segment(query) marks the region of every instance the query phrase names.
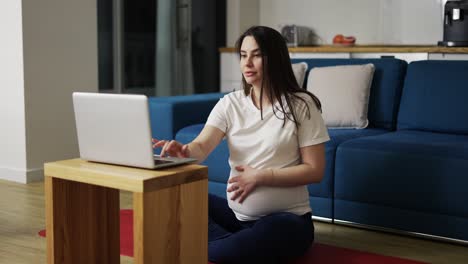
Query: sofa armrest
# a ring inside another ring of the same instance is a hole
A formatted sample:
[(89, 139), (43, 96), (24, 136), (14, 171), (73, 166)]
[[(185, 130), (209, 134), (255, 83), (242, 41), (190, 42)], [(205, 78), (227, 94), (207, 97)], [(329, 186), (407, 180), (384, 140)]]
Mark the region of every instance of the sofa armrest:
[(184, 127), (195, 124), (201, 123), (205, 123), (211, 111), (215, 105), (224, 95), (224, 93), (209, 93), (207, 94), (200, 94), (179, 96), (159, 97), (153, 97), (149, 98), (149, 106), (152, 134), (153, 138), (169, 140), (170, 139), (174, 139), (177, 131)]

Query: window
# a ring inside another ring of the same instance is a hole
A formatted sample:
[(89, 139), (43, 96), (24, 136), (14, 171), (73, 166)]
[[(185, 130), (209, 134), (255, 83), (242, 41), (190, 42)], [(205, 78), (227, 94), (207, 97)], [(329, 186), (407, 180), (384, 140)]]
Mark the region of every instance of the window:
[(97, 0), (98, 9), (98, 49), (99, 91), (113, 93), (132, 93), (145, 94), (149, 96), (154, 94), (155, 57), (156, 7), (156, 1), (152, 0), (142, 0), (138, 1), (122, 0)]

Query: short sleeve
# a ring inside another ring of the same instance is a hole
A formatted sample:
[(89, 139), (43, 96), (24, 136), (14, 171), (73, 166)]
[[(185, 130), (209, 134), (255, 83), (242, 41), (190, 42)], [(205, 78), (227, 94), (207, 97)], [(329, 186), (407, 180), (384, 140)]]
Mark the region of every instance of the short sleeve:
[[(328, 132), (321, 114), (314, 101), (307, 95), (307, 96), (302, 97), (307, 101), (308, 109), (304, 103), (300, 101), (299, 106), (297, 112), (298, 120), (300, 123), (297, 134), (299, 147), (303, 147), (320, 144), (330, 140)], [(310, 119), (307, 114), (307, 109), (310, 113)]]
[(213, 126), (219, 129), (223, 132), (226, 133), (228, 128), (228, 124), (225, 103), (226, 105), (226, 100), (225, 98), (221, 98), (212, 110), (209, 116), (205, 125), (208, 125)]

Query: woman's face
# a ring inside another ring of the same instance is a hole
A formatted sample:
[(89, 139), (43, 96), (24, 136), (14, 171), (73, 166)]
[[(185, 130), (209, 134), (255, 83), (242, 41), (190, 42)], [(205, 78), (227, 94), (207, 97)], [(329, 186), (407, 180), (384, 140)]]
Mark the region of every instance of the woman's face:
[(243, 39), (240, 51), (240, 68), (243, 75), (247, 83), (252, 85), (255, 87), (261, 87), (263, 72), (262, 60), (263, 60), (261, 52), (255, 39), (251, 36), (247, 36)]

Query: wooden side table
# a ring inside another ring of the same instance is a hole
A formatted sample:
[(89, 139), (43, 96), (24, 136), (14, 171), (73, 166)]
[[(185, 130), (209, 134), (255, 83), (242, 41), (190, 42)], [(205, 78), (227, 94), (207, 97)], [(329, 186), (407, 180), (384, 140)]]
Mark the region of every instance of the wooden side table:
[(134, 263), (166, 263), (170, 264), (195, 263), (208, 263), (208, 192), (207, 167), (199, 165), (186, 165), (159, 170), (149, 170), (89, 162), (79, 159), (71, 159), (44, 164), (46, 209), (47, 263), (120, 263), (119, 249), (119, 190), (133, 191), (134, 229)]

